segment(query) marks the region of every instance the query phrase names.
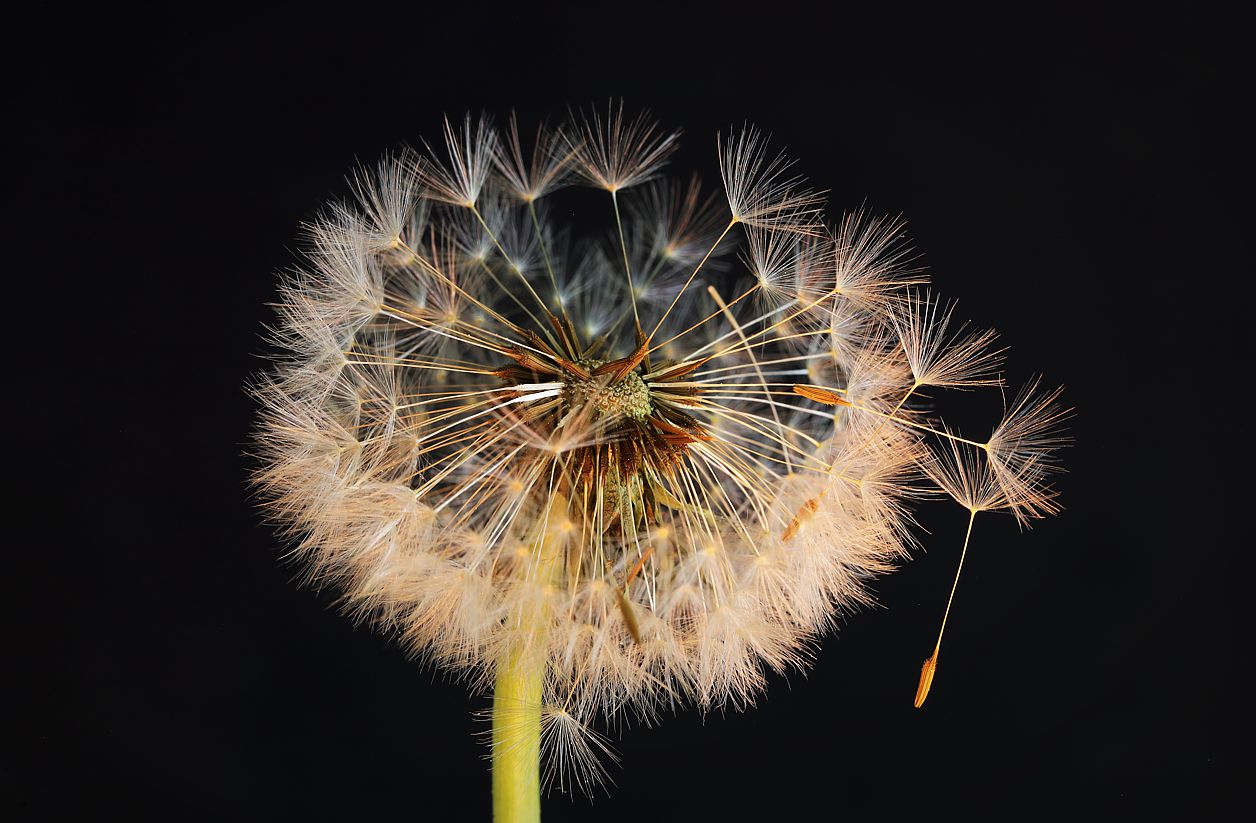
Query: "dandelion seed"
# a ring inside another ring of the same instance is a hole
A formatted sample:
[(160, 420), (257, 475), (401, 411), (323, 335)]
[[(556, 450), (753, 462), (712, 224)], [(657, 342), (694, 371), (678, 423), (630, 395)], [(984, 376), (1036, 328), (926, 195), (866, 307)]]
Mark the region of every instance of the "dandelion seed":
[(748, 243), (747, 267), (754, 279), (761, 298), (769, 303), (785, 300), (796, 300), (806, 303), (814, 299), (830, 296), (833, 286), (831, 275), (833, 271), (830, 245), (817, 238), (801, 236), (790, 233), (751, 228), (746, 231)]
[(605, 737), (561, 706), (546, 706), (542, 708), (540, 739), (541, 750), (548, 767), (543, 777), (543, 788), (557, 788), (561, 791), (574, 787), (588, 794), (611, 781), (605, 762), (618, 763), (618, 758)]
[[(498, 139), (489, 120), (483, 116), (474, 123), (469, 112), (465, 117), (461, 129), (456, 129), (447, 118), (444, 122), (445, 160), (431, 160), (417, 163), (417, 170), (427, 189), (426, 193), (429, 198), (457, 206), (474, 207), (490, 173)], [(429, 154), (437, 157), (440, 153), (428, 144)]]
[(1063, 389), (1043, 391), (1039, 379), (1034, 379), (1020, 391), (986, 445), (994, 474), (1009, 502), (1009, 506), (1022, 526), (1028, 526), (1030, 521), (1057, 513), (1059, 508), (1055, 493), (1050, 484), (1051, 476), (1061, 470), (1056, 455), (1059, 449), (1071, 441), (1062, 432), (1063, 424), (1072, 414), (1058, 402)]
[(917, 691), (914, 700), (914, 708), (921, 708), (926, 700), (931, 689), (937, 666), (937, 652), (935, 651), (922, 665)]
[(609, 103), (604, 116), (596, 107), (579, 117), (567, 141), (576, 162), (576, 170), (591, 183), (613, 193), (646, 182), (657, 175), (668, 157), (677, 147), (678, 131), (663, 132), (645, 111), (631, 119), (625, 119), (623, 102), (615, 106)]
[[(280, 285), (274, 369), (252, 385), (261, 406), (256, 483), (312, 583), (337, 587), (349, 614), (393, 633), (424, 659), (493, 694), (494, 805), (504, 820), (538, 813), (540, 785), (586, 789), (604, 780), (609, 748), (596, 727), (632, 713), (651, 721), (664, 709), (750, 704), (769, 672), (800, 668), (842, 611), (868, 601), (867, 580), (887, 571), (916, 545), (912, 507), (931, 483), (976, 512), (1000, 507), (1028, 519), (1057, 509), (1049, 481), (1059, 437), (1056, 393), (1021, 395), (987, 444), (964, 439), (917, 406), (916, 390), (998, 384), (990, 334), (949, 329), (950, 308), (906, 288), (924, 279), (906, 268), (899, 223), (848, 217), (831, 236), (820, 224), (819, 200), (751, 128), (718, 143), (730, 217), (718, 214), (697, 186), (656, 179), (677, 138), (643, 115), (629, 119), (620, 104), (554, 128), (541, 126), (529, 156), (513, 117), (502, 142), (486, 118), (445, 124), (443, 146), (423, 157), (401, 154), (352, 182), (358, 204), (332, 207), (308, 229), (307, 262)], [(612, 196), (600, 229), (580, 237), (560, 202), (570, 173)], [(937, 663), (937, 648), (922, 674), (918, 703), (926, 696)], [(744, 267), (731, 252), (745, 241)]]
[(802, 176), (790, 174), (794, 162), (781, 153), (769, 159), (766, 138), (755, 128), (747, 125), (739, 131), (719, 140), (717, 145), (729, 206), (735, 221), (759, 228), (813, 233), (818, 231), (818, 219), (822, 211), (825, 193), (804, 188)]
[(1003, 385), (996, 371), (1002, 361), (1002, 352), (990, 348), (996, 337), (992, 331), (971, 332), (963, 325), (952, 331), (950, 326), (955, 305), (944, 305), (927, 291), (910, 293), (900, 301), (900, 308), (891, 314), (891, 320), (898, 333), (908, 363), (918, 385), (951, 388)]
[(966, 509), (973, 511), (990, 511), (1007, 507), (1011, 504), (1002, 485), (998, 481), (990, 461), (980, 446), (973, 446), (955, 439), (944, 439), (937, 449), (930, 453), (929, 458), (921, 463), (921, 468), (938, 487)]
[(910, 267), (912, 253), (904, 238), (905, 224), (900, 218), (876, 218), (860, 210), (844, 216), (832, 236), (835, 274), (835, 291), (865, 308), (875, 310), (893, 307), (895, 298), (902, 289), (927, 282), (920, 272)]
[[(356, 232), (347, 232), (346, 240), (363, 244), (366, 251), (377, 253), (387, 249), (397, 249), (405, 235), (419, 236), (427, 210), (420, 206), (421, 185), (415, 170), (418, 160), (412, 152), (404, 151), (397, 155), (383, 159), (372, 174), (360, 170), (353, 176), (351, 186), (358, 203), (356, 208), (337, 205), (333, 207), (332, 223), (344, 226), (359, 226)], [(334, 234), (329, 240), (341, 239)]]
[(820, 403), (827, 405), (843, 405), (847, 406), (852, 405), (844, 399), (835, 391), (816, 386), (798, 385), (792, 387), (795, 393), (814, 401)]
[(661, 263), (669, 268), (688, 269), (696, 265), (711, 247), (723, 227), (722, 215), (715, 210), (716, 192), (704, 193), (701, 179), (694, 174), (685, 185), (676, 180), (665, 180), (651, 188), (647, 197), (640, 202), (635, 215), (644, 226), (653, 226), (653, 244)]
[(509, 121), (509, 129), (505, 140), (497, 143), (494, 158), (495, 167), (502, 176), (503, 184), (521, 200), (530, 203), (559, 188), (565, 184), (575, 150), (561, 129), (550, 129), (544, 124), (538, 127), (529, 161), (525, 161), (516, 116), (512, 114)]
[(1059, 424), (1065, 414), (1054, 405), (1059, 391), (1035, 398), (1036, 380), (1022, 394), (988, 444), (978, 444), (951, 436), (920, 466), (940, 489), (969, 511), (968, 525), (956, 573), (933, 653), (923, 666), (914, 707), (920, 708), (927, 697), (934, 679), (943, 636), (971, 538), (975, 519), (978, 512), (1010, 510), (1024, 526), (1029, 517), (1040, 517), (1055, 511), (1054, 494), (1045, 481), (1046, 466), (1055, 466), (1054, 451), (1066, 442), (1059, 432)]

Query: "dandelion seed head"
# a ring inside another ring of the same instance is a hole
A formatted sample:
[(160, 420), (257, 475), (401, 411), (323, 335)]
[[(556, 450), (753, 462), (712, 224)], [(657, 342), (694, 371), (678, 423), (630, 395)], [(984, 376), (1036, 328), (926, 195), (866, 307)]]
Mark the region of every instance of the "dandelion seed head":
[[(441, 140), (421, 154), (403, 151), (352, 180), (355, 203), (332, 206), (309, 227), (307, 259), (280, 287), (273, 370), (252, 386), (261, 406), (256, 482), (311, 582), (339, 589), (347, 612), (396, 634), (418, 655), (482, 688), (512, 659), (540, 661), (543, 745), (559, 765), (558, 786), (600, 781), (606, 746), (590, 724), (634, 710), (645, 721), (682, 706), (748, 705), (762, 689), (767, 673), (805, 667), (817, 639), (843, 611), (867, 602), (866, 582), (905, 558), (914, 545), (911, 505), (928, 481), (969, 505), (1032, 518), (1055, 511), (1052, 453), (1060, 444), (1054, 393), (1018, 398), (990, 440), (956, 452), (954, 434), (916, 405), (918, 387), (963, 388), (998, 384), (993, 335), (950, 326), (951, 310), (917, 288), (924, 278), (904, 268), (900, 223), (854, 216), (831, 231), (821, 222), (821, 200), (753, 128), (718, 142), (727, 209), (694, 179), (681, 183), (660, 177), (677, 135), (619, 105), (538, 130), (528, 144), (513, 117), (503, 138), (485, 117), (445, 123)], [(602, 229), (583, 234), (552, 201), (578, 180), (603, 191)], [(941, 436), (947, 448), (929, 450), (925, 436)]]

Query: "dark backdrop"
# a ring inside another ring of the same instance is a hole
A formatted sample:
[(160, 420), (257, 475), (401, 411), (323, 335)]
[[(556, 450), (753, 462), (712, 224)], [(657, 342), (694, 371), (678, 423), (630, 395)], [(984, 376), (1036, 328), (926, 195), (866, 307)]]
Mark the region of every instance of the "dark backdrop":
[[(500, 11), (468, 5), (381, 11), (346, 2), (336, 9), (106, 9), (13, 26), (8, 60), (20, 151), (8, 158), (18, 216), (10, 249), (35, 253), (7, 275), (18, 290), (7, 311), (32, 327), (9, 341), (24, 375), (9, 405), (31, 499), (9, 516), (31, 532), (8, 545), (12, 702), (3, 806), (24, 818), (117, 814), (133, 819), (488, 819), (489, 778), (475, 713), (488, 705), (330, 609), (331, 596), (300, 588), (248, 497), (246, 447), (254, 409), (241, 387), (259, 360), (277, 270), (293, 264), (297, 227), (327, 199), (347, 194), (343, 178), (353, 164), (435, 133), (441, 114), (481, 109), (532, 118), (620, 95), (687, 133), (675, 166), (714, 176), (714, 132), (748, 118), (771, 131), (817, 185), (832, 188), (832, 207), (905, 215), (922, 261), (965, 316), (998, 327), (1009, 345), (1012, 383), (1042, 371), (1076, 409), (1061, 515), (1022, 535), (1008, 518), (979, 519), (933, 694), (922, 712), (911, 707), (919, 665), (931, 648), (962, 538), (964, 512), (941, 504), (922, 515), (929, 552), (874, 587), (881, 606), (848, 617), (805, 674), (775, 679), (754, 710), (701, 717), (693, 711), (623, 735), (609, 798), (549, 798), (547, 820), (899, 819), (910, 814), (1031, 816), (1048, 811), (1125, 814), (1174, 808), (1219, 812), (1236, 798), (1238, 611), (1231, 521), (1246, 515), (1227, 476), (1247, 446), (1239, 367), (1251, 225), (1233, 204), (1250, 191), (1242, 90), (1250, 85), (1248, 16), (1134, 16), (1048, 9), (1015, 15), (766, 4), (747, 11), (611, 6)], [(974, 429), (998, 416), (998, 399), (972, 402)]]

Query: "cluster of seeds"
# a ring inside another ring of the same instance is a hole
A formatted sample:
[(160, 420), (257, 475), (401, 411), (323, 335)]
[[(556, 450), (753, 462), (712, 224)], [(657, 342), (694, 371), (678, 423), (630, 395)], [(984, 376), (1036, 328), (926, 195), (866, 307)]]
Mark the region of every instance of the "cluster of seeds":
[[(283, 283), (274, 341), (285, 352), (256, 388), (263, 407), (258, 482), (316, 582), (336, 585), (349, 611), (395, 632), (427, 659), (487, 686), (508, 671), (531, 672), (526, 698), (542, 706), (546, 738), (585, 780), (595, 775), (587, 727), (595, 716), (616, 718), (629, 706), (649, 719), (661, 706), (745, 704), (762, 688), (765, 671), (798, 667), (841, 609), (867, 601), (865, 583), (907, 555), (914, 542), (910, 503), (930, 486), (946, 491), (973, 513), (1006, 508), (1025, 521), (1055, 511), (1048, 475), (1059, 440), (1055, 394), (1024, 393), (989, 438), (964, 439), (917, 406), (924, 390), (998, 385), (1000, 357), (989, 334), (959, 326), (906, 263), (900, 223), (855, 215), (826, 224), (821, 194), (809, 190), (751, 128), (720, 139), (724, 201), (660, 175), (676, 136), (613, 109), (539, 131), (526, 148), (513, 119), (502, 137), (484, 120), (446, 126), (444, 146), (390, 158), (356, 181), (357, 204), (332, 206), (309, 230), (308, 265)], [(552, 204), (574, 182), (600, 189), (605, 231), (577, 237)]]

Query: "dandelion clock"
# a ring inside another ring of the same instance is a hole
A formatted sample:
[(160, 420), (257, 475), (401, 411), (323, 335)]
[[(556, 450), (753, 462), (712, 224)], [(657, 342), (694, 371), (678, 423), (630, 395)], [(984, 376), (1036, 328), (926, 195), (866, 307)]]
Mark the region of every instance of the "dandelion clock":
[[(868, 600), (866, 583), (907, 558), (916, 541), (912, 510), (921, 496), (944, 493), (970, 512), (960, 565), (978, 512), (1006, 510), (1025, 524), (1058, 509), (1050, 479), (1062, 441), (1058, 393), (1032, 386), (1009, 394), (1004, 419), (991, 433), (958, 432), (927, 410), (930, 393), (1001, 386), (1002, 355), (992, 333), (962, 324), (906, 259), (900, 222), (855, 215), (829, 220), (823, 193), (810, 188), (757, 130), (746, 126), (712, 138), (721, 174), (718, 187), (663, 174), (678, 135), (613, 105), (534, 130), (470, 117), (452, 123), (420, 152), (404, 151), (353, 177), (354, 201), (330, 205), (308, 229), (303, 265), (284, 278), (272, 335), (274, 367), (253, 382), (259, 405), (257, 487), (311, 583), (335, 590), (347, 612), (397, 637), (418, 656), (491, 696), (493, 807), (498, 822), (538, 820), (542, 788), (588, 788), (614, 756), (597, 728), (626, 714), (652, 721), (673, 710), (747, 705), (763, 688), (767, 672), (796, 669), (841, 612)], [(937, 672), (941, 632), (915, 692), (920, 707)]]

